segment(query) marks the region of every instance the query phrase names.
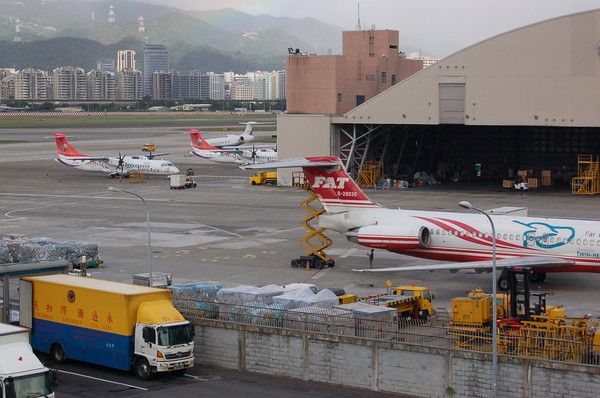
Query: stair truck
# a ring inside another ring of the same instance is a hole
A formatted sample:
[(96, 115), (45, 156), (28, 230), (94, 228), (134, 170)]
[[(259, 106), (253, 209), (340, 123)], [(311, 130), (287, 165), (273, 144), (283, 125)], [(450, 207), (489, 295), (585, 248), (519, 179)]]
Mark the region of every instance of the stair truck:
[(25, 397), (31, 398), (42, 397), (54, 398), (55, 374), (43, 365), (33, 352), (29, 340), (29, 329), (13, 325), (0, 323), (0, 363), (0, 398)]
[(155, 288), (70, 275), (59, 274), (42, 276), (22, 277), (20, 281), (20, 321), (22, 326), (32, 328), (31, 344), (34, 349), (49, 354), (56, 363), (64, 363), (68, 358), (123, 370), (131, 370), (142, 380), (150, 379), (157, 372), (171, 372), (181, 375), (194, 364), (194, 328), (172, 304), (170, 290)]

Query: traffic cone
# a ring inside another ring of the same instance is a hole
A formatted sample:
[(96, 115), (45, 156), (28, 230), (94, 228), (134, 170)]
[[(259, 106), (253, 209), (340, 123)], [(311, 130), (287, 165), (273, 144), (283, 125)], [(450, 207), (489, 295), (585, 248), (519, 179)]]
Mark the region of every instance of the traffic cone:
[(304, 268), (308, 271), (310, 271), (310, 263), (307, 259), (306, 264), (306, 268)]
[(120, 177), (119, 180), (120, 183), (122, 183), (122, 177)]
[(61, 181), (61, 177), (58, 177), (57, 182), (60, 183)]
[(209, 171), (212, 172), (212, 167), (209, 167)]

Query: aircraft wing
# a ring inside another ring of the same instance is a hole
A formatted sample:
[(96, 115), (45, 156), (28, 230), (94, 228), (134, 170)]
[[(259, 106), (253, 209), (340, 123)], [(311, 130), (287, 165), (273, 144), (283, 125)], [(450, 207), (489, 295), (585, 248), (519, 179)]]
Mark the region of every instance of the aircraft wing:
[(293, 158), (263, 164), (259, 164), (245, 165), (240, 168), (247, 169), (245, 168), (252, 169), (275, 168), (309, 167), (333, 166), (341, 164), (337, 161), (333, 161), (325, 157), (323, 160), (310, 160), (306, 158)]
[[(370, 269), (353, 269), (353, 271), (360, 272), (390, 272), (413, 271), (426, 271), (447, 270), (451, 272), (456, 272), (463, 269), (473, 269), (479, 273), (492, 271), (493, 266), (493, 262), (491, 261), (481, 261), (453, 263), (448, 263), (424, 265)], [(496, 268), (517, 267), (550, 268), (565, 267), (574, 265), (575, 261), (552, 257), (517, 257), (508, 259), (496, 260)]]

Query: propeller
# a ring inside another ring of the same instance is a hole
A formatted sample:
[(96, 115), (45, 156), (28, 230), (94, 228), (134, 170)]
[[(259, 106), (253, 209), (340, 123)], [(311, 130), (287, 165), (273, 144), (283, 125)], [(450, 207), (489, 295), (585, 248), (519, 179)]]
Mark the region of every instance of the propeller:
[(121, 155), (120, 151), (119, 153), (118, 162), (116, 168), (117, 169), (121, 168), (121, 172), (125, 171), (124, 170), (124, 166), (125, 162), (124, 161), (125, 155)]
[(256, 150), (254, 144), (252, 147), (252, 156), (251, 154), (252, 163), (254, 164), (256, 160), (257, 152), (257, 148)]

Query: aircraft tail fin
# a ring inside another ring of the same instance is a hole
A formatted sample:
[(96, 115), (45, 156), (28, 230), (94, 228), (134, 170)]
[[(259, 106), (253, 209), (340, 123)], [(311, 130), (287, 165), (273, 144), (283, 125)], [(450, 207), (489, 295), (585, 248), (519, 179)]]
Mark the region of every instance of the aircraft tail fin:
[(253, 135), (254, 126), (256, 125), (256, 122), (252, 122), (252, 121), (246, 123), (246, 127), (242, 135), (244, 136), (249, 135)]
[(55, 133), (54, 136), (56, 143), (57, 148), (59, 155), (75, 157), (86, 157), (87, 155), (82, 154), (75, 150), (69, 142), (66, 136), (62, 133)]
[(316, 194), (327, 213), (336, 213), (358, 209), (362, 209), (381, 208), (382, 206), (372, 201), (361, 189), (346, 171), (342, 163), (339, 158), (330, 156), (324, 156), (322, 157), (311, 157), (290, 159), (269, 163), (265, 165), (253, 165), (245, 166), (245, 168), (278, 168), (301, 167), (305, 177), (311, 187)]
[(219, 149), (207, 143), (203, 138), (199, 130), (195, 129), (190, 129), (189, 131), (191, 139), (191, 143), (192, 147), (201, 150), (207, 150), (218, 151)]

